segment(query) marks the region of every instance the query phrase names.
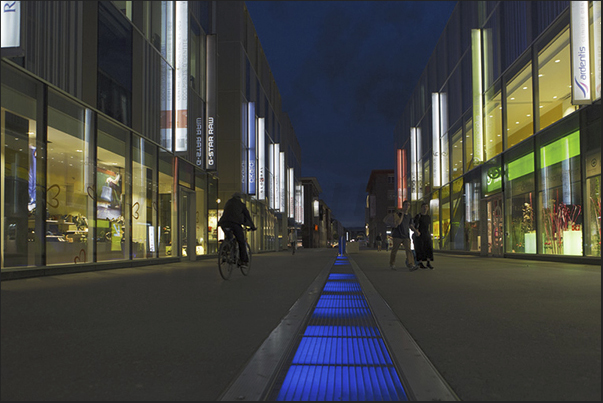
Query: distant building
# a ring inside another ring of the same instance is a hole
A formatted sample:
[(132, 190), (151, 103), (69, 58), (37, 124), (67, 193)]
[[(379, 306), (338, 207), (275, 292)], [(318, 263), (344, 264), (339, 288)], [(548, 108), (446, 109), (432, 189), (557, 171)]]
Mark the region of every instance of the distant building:
[(367, 195), (367, 199), (365, 211), (366, 234), (368, 237), (368, 246), (372, 248), (375, 244), (375, 239), (380, 233), (382, 240), (385, 240), (387, 229), (383, 219), (389, 212), (393, 212), (396, 208), (396, 199), (395, 172), (392, 168), (388, 170), (372, 170), (366, 189)]

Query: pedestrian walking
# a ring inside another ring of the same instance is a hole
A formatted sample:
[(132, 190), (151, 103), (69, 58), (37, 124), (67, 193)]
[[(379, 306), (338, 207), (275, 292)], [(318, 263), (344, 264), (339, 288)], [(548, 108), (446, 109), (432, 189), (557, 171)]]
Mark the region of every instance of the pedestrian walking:
[(430, 263), (434, 261), (433, 252), (433, 244), (431, 236), (431, 227), (432, 223), (430, 215), (428, 214), (429, 210), (429, 204), (424, 201), (421, 205), (420, 213), (414, 217), (414, 225), (418, 231), (413, 234), (413, 238), (418, 266), (420, 269), (435, 269)]
[(289, 234), (289, 240), (291, 247), (293, 256), (295, 254), (297, 246), (297, 233), (295, 229), (291, 229), (290, 233)]
[(376, 236), (375, 241), (378, 251), (381, 251), (382, 247), (382, 240), (381, 233), (380, 233)]
[(403, 203), (402, 209), (397, 210), (393, 215), (393, 220), (394, 228), (392, 232), (392, 249), (390, 253), (390, 268), (395, 271), (395, 261), (397, 252), (401, 245), (405, 249), (406, 255), (406, 266), (410, 271), (414, 271), (418, 269), (418, 266), (414, 264), (414, 256), (411, 247), (410, 230), (417, 232), (412, 219), (408, 212), (410, 208), (410, 201), (406, 200)]

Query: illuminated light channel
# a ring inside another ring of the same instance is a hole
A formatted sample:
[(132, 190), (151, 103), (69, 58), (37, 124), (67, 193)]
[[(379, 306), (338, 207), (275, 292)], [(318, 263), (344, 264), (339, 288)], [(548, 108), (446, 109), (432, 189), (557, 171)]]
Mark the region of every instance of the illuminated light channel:
[[(399, 376), (355, 275), (350, 273), (330, 273), (314, 310), (299, 341), (299, 345), (290, 358), (282, 376), (282, 383), (273, 392), (271, 400), (286, 401), (391, 401), (408, 400)], [(346, 265), (350, 262), (344, 257), (338, 257), (334, 265)], [(347, 270), (343, 267), (337, 270)]]

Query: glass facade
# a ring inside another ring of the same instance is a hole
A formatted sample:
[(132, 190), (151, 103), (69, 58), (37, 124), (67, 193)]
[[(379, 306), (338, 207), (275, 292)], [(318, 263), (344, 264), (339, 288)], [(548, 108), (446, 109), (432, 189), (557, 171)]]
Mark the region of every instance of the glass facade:
[[(531, 4), (524, 2), (475, 2), (459, 4), (433, 53), (423, 74), (435, 78), (417, 86), (394, 134), (396, 143), (407, 153), (411, 146), (410, 129), (420, 124), (441, 132), (438, 144), (431, 144), (422, 138), (424, 176), (432, 164), (441, 165), (439, 180), (411, 205), (418, 206), (421, 201), (430, 201), (433, 223), (434, 247), (443, 250), (462, 250), (487, 256), (524, 255), (549, 255), (575, 257), (600, 257), (600, 113), (600, 56), (599, 43), (600, 17), (592, 10), (595, 2), (589, 2), (591, 20), (586, 28), (590, 30), (591, 100), (574, 102), (572, 94), (572, 47), (570, 29), (570, 2), (539, 2)], [(460, 36), (451, 42), (460, 40), (460, 52), (447, 53), (442, 44), (450, 45), (452, 32), (459, 27), (458, 18), (462, 21)], [(434, 94), (424, 114), (412, 107), (425, 97), (423, 93)], [(458, 76), (449, 66), (461, 66), (462, 72)], [(400, 193), (417, 197), (403, 188)], [(436, 67), (446, 65), (448, 69)]]
[(94, 164), (90, 157), (94, 130), (93, 113), (54, 91), (48, 91), (47, 157), (46, 212), (46, 264), (89, 262), (93, 261), (93, 240), (91, 236), (94, 232), (94, 192), (88, 189), (94, 189), (96, 182), (91, 170)]
[[(172, 152), (174, 88), (174, 2), (147, 2), (135, 8), (131, 2), (98, 2), (97, 63), (87, 65), (86, 75), (92, 71), (96, 79), (90, 79), (95, 90), (80, 99), (38, 78), (32, 73), (9, 60), (2, 59), (1, 142), (2, 154), (0, 199), (2, 207), (1, 245), (2, 269), (32, 268), (115, 262), (134, 260), (176, 258), (186, 255), (187, 238), (179, 237), (179, 224), (187, 224), (187, 218), (178, 214), (178, 199), (187, 189), (177, 184), (179, 180), (186, 182), (194, 199), (196, 255), (217, 253), (217, 227), (210, 224), (218, 211), (218, 178), (180, 159)], [(190, 50), (195, 80), (188, 85), (198, 100), (192, 108), (205, 109), (206, 80), (206, 36), (197, 24), (194, 34), (197, 46)], [(135, 22), (149, 42), (141, 42), (140, 31), (133, 29)], [(176, 172), (179, 161), (191, 169)], [(89, 107), (82, 99), (96, 99)], [(181, 155), (192, 163), (193, 155)]]
[(129, 141), (130, 137), (128, 131), (112, 123), (104, 118), (98, 117), (97, 146), (96, 190), (97, 212), (97, 225), (96, 244), (98, 261), (129, 259), (129, 227), (125, 226), (130, 223), (126, 197), (128, 193), (126, 187), (127, 159), (126, 150), (130, 149)]

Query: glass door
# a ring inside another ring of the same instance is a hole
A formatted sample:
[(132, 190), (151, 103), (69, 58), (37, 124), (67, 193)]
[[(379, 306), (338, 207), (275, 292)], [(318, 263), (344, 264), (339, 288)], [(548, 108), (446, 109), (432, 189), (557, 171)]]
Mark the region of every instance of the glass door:
[(504, 230), (503, 207), (503, 201), (502, 194), (499, 194), (488, 199), (487, 200), (487, 228), (488, 250), (488, 255), (494, 257), (503, 257), (504, 245)]
[(179, 233), (179, 244), (182, 258), (188, 258), (191, 260), (196, 260), (195, 245), (195, 233), (196, 229), (195, 222), (196, 217), (195, 198), (195, 193), (185, 187), (180, 187), (179, 192), (179, 224), (180, 228)]

